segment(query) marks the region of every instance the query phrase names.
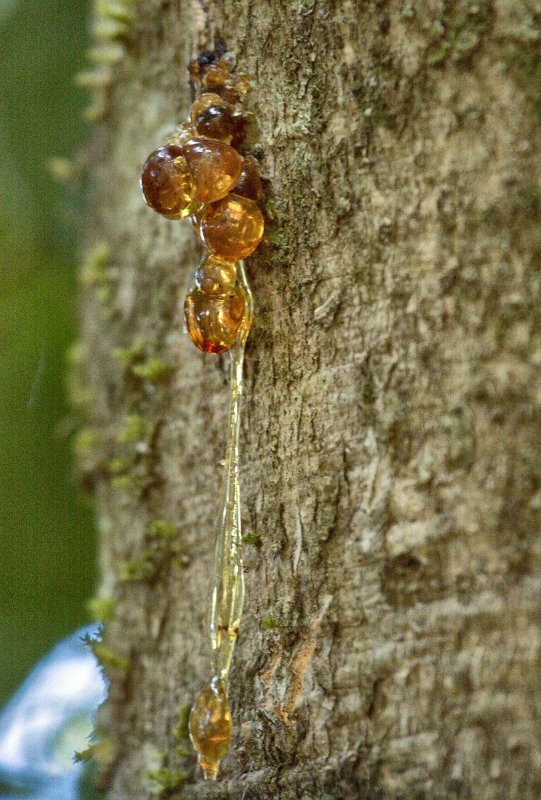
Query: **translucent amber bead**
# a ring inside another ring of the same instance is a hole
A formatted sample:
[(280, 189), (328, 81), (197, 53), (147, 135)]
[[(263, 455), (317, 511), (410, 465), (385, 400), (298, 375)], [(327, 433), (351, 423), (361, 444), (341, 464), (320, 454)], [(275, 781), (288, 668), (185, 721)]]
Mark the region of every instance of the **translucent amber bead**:
[(223, 86), (214, 88), (214, 92), (231, 105), (234, 106), (239, 102), (241, 98), (239, 94), (234, 87), (231, 81), (227, 81)]
[(223, 58), (220, 61), (208, 67), (204, 74), (202, 82), (204, 87), (208, 87), (209, 88), (223, 86), (227, 80), (229, 73), (229, 65)]
[(192, 105), (190, 113), (192, 124), (195, 125), (199, 116), (209, 108), (213, 106), (228, 106), (227, 101), (218, 94), (214, 93), (203, 93)]
[(249, 158), (245, 158), (240, 177), (233, 190), (236, 195), (240, 195), (256, 201), (260, 199), (263, 194), (263, 189), (257, 166), (254, 160)]
[(240, 102), (249, 89), (249, 80), (247, 75), (243, 73), (237, 75), (233, 75), (221, 86), (212, 87), (214, 91), (226, 100), (233, 105)]
[(245, 316), (246, 302), (244, 293), (241, 287), (233, 285), (226, 294), (218, 296), (208, 295), (196, 287), (187, 294), (184, 306), (184, 311), (187, 331), (192, 341), (200, 351), (218, 353), (225, 352), (235, 345)]
[(210, 203), (225, 197), (238, 181), (242, 169), (243, 159), (234, 148), (223, 142), (199, 137), (195, 137), (186, 144), (183, 149), (196, 189), (196, 198), (204, 203)]
[(158, 149), (151, 154), (144, 165), (141, 177), (141, 187), (147, 204), (157, 212), (169, 218), (182, 218), (188, 216), (193, 210), (193, 203), (196, 191), (195, 183), (191, 175), (183, 150), (175, 145), (168, 145)]
[(206, 295), (225, 295), (233, 289), (237, 275), (236, 263), (226, 261), (210, 254), (203, 261), (195, 273), (195, 282), (198, 288)]
[(225, 198), (207, 207), (204, 212), (201, 223), (201, 228), (203, 239), (206, 245), (213, 254), (230, 261), (238, 261), (250, 255), (257, 247), (261, 240), (264, 229), (264, 220), (260, 210), (254, 201), (236, 194), (230, 194)]
[(206, 688), (200, 693), (192, 707), (189, 719), (189, 731), (191, 740), (198, 755), (198, 761), (204, 772), (206, 780), (216, 780), (220, 763), (228, 751), (232, 737), (232, 726), (231, 715), (223, 682), (215, 676)]
[(229, 143), (231, 140), (234, 127), (233, 115), (230, 109), (226, 104), (220, 105), (212, 105), (200, 113), (195, 122), (195, 126), (198, 134)]

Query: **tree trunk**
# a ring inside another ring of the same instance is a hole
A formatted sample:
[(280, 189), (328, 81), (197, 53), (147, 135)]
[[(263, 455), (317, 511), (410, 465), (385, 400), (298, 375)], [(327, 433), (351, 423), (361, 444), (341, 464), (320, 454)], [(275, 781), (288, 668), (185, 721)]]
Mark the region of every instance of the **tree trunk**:
[[(112, 800), (139, 800), (161, 791), (174, 797), (251, 800), (310, 798), (536, 800), (541, 796), (540, 576), (541, 442), (540, 210), (541, 5), (533, 0), (400, 2), (209, 0), (149, 0), (137, 4), (111, 79), (100, 91), (101, 115), (88, 150), (93, 179), (87, 234), (82, 313), (84, 372), (91, 394), (90, 419), (78, 442), (83, 469), (96, 492), (102, 552), (102, 595), (114, 595), (116, 612), (106, 628), (101, 654), (112, 684), (99, 726), (117, 749), (106, 773)], [(228, 360), (198, 353), (183, 333), (181, 303), (201, 254), (189, 224), (162, 220), (145, 206), (137, 186), (141, 164), (190, 108), (187, 61), (219, 37), (252, 81), (246, 104), (256, 120), (252, 149), (267, 183), (265, 243), (247, 265), (257, 310), (246, 353), (241, 470), (245, 548), (246, 604), (230, 682), (235, 739), (217, 784), (204, 784), (178, 721), (209, 675), (205, 609), (211, 578), (227, 417)]]

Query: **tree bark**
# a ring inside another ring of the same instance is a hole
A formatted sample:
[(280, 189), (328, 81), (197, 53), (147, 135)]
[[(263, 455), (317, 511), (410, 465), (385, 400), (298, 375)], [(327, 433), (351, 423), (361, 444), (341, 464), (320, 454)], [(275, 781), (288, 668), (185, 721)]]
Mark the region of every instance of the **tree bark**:
[[(83, 468), (96, 493), (101, 536), (102, 594), (115, 596), (115, 612), (104, 633), (111, 696), (101, 714), (101, 732), (115, 743), (116, 755), (107, 772), (111, 800), (138, 800), (159, 792), (196, 800), (305, 798), (536, 800), (541, 796), (540, 685), (541, 334), (540, 35), (539, 2), (371, 2), (216, 0), (148, 0), (138, 3), (89, 150), (92, 173), (82, 308), (83, 371), (91, 392), (90, 420), (79, 441)], [(209, 673), (204, 610), (211, 579), (225, 438), (228, 373), (225, 358), (199, 355), (183, 333), (181, 303), (201, 254), (189, 225), (160, 219), (144, 205), (137, 183), (142, 161), (189, 111), (188, 59), (212, 45), (222, 36), (238, 67), (252, 78), (246, 107), (255, 115), (252, 149), (266, 181), (266, 241), (247, 265), (257, 310), (246, 353), (241, 469), (247, 600), (230, 683), (236, 739), (217, 784), (204, 784), (177, 726), (179, 710), (192, 702)]]

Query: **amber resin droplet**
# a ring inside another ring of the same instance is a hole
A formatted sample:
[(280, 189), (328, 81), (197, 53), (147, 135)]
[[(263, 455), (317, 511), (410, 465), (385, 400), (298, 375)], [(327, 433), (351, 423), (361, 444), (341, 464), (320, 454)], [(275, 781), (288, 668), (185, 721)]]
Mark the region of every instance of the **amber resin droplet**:
[(192, 743), (198, 754), (198, 762), (202, 768), (207, 780), (216, 780), (220, 764), (229, 749), (232, 737), (232, 725), (231, 716), (224, 684), (218, 677), (214, 677), (206, 688), (202, 690), (192, 707), (189, 719), (189, 732)]
[(211, 203), (226, 196), (238, 181), (242, 169), (243, 159), (234, 148), (224, 142), (200, 137), (195, 137), (186, 144), (183, 149), (196, 189), (196, 198), (204, 203)]
[(212, 106), (228, 106), (228, 102), (218, 94), (209, 92), (203, 94), (193, 102), (190, 113), (192, 124), (195, 125), (198, 118), (205, 111)]
[(225, 295), (208, 295), (198, 288), (192, 289), (185, 298), (184, 312), (187, 331), (193, 343), (203, 352), (222, 353), (232, 348), (235, 344), (245, 316), (246, 304), (245, 296), (241, 287), (233, 285)]
[(213, 91), (218, 94), (226, 100), (232, 105), (234, 105), (242, 101), (249, 88), (249, 79), (247, 75), (243, 73), (236, 75), (231, 75), (223, 85), (213, 87)]
[(212, 105), (199, 114), (195, 122), (197, 134), (229, 143), (231, 140), (234, 127), (233, 116), (229, 107), (224, 104), (222, 105)]
[(212, 255), (208, 255), (202, 262), (195, 274), (195, 282), (197, 287), (206, 295), (224, 295), (228, 293), (233, 289), (237, 276), (237, 270), (235, 262), (229, 262)]
[(187, 217), (193, 210), (193, 204), (196, 188), (182, 149), (175, 145), (167, 145), (153, 152), (145, 162), (141, 176), (141, 187), (147, 204), (157, 212), (171, 219)]
[(244, 196), (257, 202), (263, 195), (263, 189), (257, 165), (253, 159), (245, 158), (240, 177), (234, 188), (234, 194)]
[(230, 67), (226, 60), (222, 58), (216, 63), (208, 67), (204, 74), (202, 81), (204, 87), (210, 88), (223, 86), (228, 78)]
[(207, 207), (202, 217), (201, 226), (202, 235), (205, 243), (212, 253), (226, 260), (237, 261), (249, 256), (256, 249), (262, 238), (264, 229), (264, 220), (260, 210), (254, 201), (236, 194), (230, 194), (225, 198)]
[(237, 104), (241, 99), (239, 94), (234, 87), (233, 83), (229, 80), (222, 86), (213, 88), (213, 91), (226, 101), (233, 106)]

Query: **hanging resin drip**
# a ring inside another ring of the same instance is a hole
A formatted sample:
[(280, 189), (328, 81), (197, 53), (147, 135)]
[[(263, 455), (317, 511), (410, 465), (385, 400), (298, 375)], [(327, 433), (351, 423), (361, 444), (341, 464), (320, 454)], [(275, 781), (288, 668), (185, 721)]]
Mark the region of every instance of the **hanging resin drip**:
[(216, 544), (214, 573), (209, 614), (211, 677), (193, 705), (189, 722), (190, 735), (206, 778), (214, 781), (232, 738), (232, 722), (227, 697), (229, 672), (241, 618), (244, 596), (244, 581), (242, 568), (239, 475), (239, 441), (244, 349), (252, 321), (252, 298), (241, 261), (255, 252), (263, 238), (265, 221), (259, 205), (265, 193), (257, 162), (244, 154), (248, 119), (244, 109), (244, 99), (249, 87), (248, 75), (235, 71), (222, 41), (217, 42), (212, 52), (207, 50), (189, 63), (190, 85), (196, 95), (188, 118), (150, 154), (143, 166), (140, 183), (147, 206), (169, 220), (191, 219), (195, 231), (206, 250), (184, 302), (186, 333), (201, 352), (220, 354), (229, 351), (231, 360), (229, 422), (224, 474), (223, 508)]
[(244, 600), (244, 579), (242, 563), (241, 520), (239, 477), (239, 444), (241, 403), (243, 387), (243, 368), (245, 343), (250, 329), (253, 313), (252, 297), (242, 261), (237, 264), (237, 280), (245, 296), (246, 308), (236, 345), (230, 350), (231, 372), (229, 414), (227, 444), (225, 460), (222, 514), (216, 542), (213, 583), (210, 604), (209, 628), (211, 656), (211, 679), (196, 700), (192, 708), (189, 721), (190, 738), (198, 754), (198, 760), (208, 780), (216, 780), (220, 763), (227, 752), (232, 738), (232, 723), (227, 697), (230, 666), (241, 619)]

